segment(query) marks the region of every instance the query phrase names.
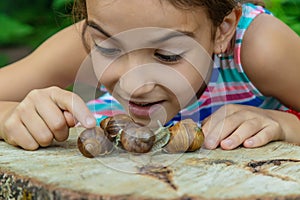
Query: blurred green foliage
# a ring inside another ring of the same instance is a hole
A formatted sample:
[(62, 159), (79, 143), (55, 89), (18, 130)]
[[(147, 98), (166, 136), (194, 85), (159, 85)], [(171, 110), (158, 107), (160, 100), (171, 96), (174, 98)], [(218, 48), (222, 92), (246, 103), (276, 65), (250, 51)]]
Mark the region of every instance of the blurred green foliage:
[(265, 0), (266, 4), (266, 6), (274, 15), (285, 23), (299, 35), (300, 35), (300, 0)]
[[(73, 0), (0, 0), (0, 47), (7, 46), (28, 46), (33, 49), (43, 42), (44, 40), (63, 28), (73, 23), (73, 21), (71, 13)], [(267, 7), (273, 14), (284, 22), (300, 35), (300, 0), (265, 0)], [(0, 66), (7, 64), (8, 59), (4, 54), (0, 52)]]
[(0, 37), (0, 45), (25, 45), (34, 48), (37, 46), (48, 37), (64, 27), (72, 23), (71, 12), (72, 4), (71, 0), (26, 0), (28, 1), (20, 0), (2, 0), (0, 3), (0, 22), (1, 26)]
[[(0, 47), (10, 47), (25, 46), (34, 49), (50, 36), (65, 27), (73, 23), (71, 12), (73, 0), (0, 0)], [(0, 52), (0, 67), (9, 63), (8, 56)]]
[(6, 65), (9, 61), (8, 57), (0, 52), (0, 67)]

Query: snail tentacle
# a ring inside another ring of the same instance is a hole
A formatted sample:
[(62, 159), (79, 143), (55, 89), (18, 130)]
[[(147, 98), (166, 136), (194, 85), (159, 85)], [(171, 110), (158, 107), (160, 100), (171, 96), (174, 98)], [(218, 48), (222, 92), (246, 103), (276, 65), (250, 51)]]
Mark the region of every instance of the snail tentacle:
[(122, 146), (121, 137), (121, 136), (123, 129), (120, 129), (118, 133), (115, 138), (114, 145), (115, 148), (118, 149)]
[(168, 133), (166, 132), (163, 137), (160, 138), (162, 139), (155, 141), (155, 142), (153, 146), (151, 151), (156, 152), (156, 151), (160, 151), (167, 143), (168, 145), (169, 139), (170, 141), (170, 137), (171, 135), (169, 131)]
[(161, 150), (162, 146), (163, 147), (169, 142), (171, 134), (168, 128), (169, 128), (169, 126), (165, 127), (163, 127), (159, 122), (160, 126), (159, 128), (156, 132), (155, 130), (155, 141), (151, 151), (155, 152)]

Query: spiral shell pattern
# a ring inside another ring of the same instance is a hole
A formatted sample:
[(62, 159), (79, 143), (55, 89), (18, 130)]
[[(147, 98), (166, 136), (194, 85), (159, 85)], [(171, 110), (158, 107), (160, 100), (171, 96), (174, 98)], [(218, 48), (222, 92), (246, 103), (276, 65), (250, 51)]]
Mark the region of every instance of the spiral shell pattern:
[(204, 135), (199, 126), (191, 119), (186, 119), (179, 122), (173, 126), (169, 128), (170, 134), (171, 134), (170, 139), (168, 143), (164, 148), (163, 146), (163, 150), (168, 153), (179, 153), (196, 151), (196, 150), (200, 149), (204, 141)]
[(81, 133), (78, 138), (77, 143), (78, 148), (81, 153), (86, 157), (91, 158), (96, 157), (99, 155), (105, 155), (110, 153), (113, 149), (113, 143), (109, 140), (107, 136), (102, 129), (98, 127), (98, 128), (91, 129), (87, 129), (82, 132)]

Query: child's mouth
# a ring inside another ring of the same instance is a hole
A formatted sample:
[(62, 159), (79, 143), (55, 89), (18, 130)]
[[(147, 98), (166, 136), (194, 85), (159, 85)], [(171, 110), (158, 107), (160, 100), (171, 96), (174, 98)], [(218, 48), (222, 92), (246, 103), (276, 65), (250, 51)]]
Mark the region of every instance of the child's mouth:
[(149, 118), (151, 115), (156, 109), (155, 110), (155, 105), (162, 103), (164, 101), (150, 102), (135, 102), (129, 101), (129, 103), (128, 108), (130, 113), (136, 116), (145, 118)]

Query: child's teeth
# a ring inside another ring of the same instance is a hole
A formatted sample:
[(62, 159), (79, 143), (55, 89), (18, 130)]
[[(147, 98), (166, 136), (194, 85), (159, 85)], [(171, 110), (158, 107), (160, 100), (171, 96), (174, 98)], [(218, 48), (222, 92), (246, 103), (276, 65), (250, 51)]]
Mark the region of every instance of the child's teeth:
[(144, 106), (148, 105), (148, 103), (136, 103), (137, 105)]

